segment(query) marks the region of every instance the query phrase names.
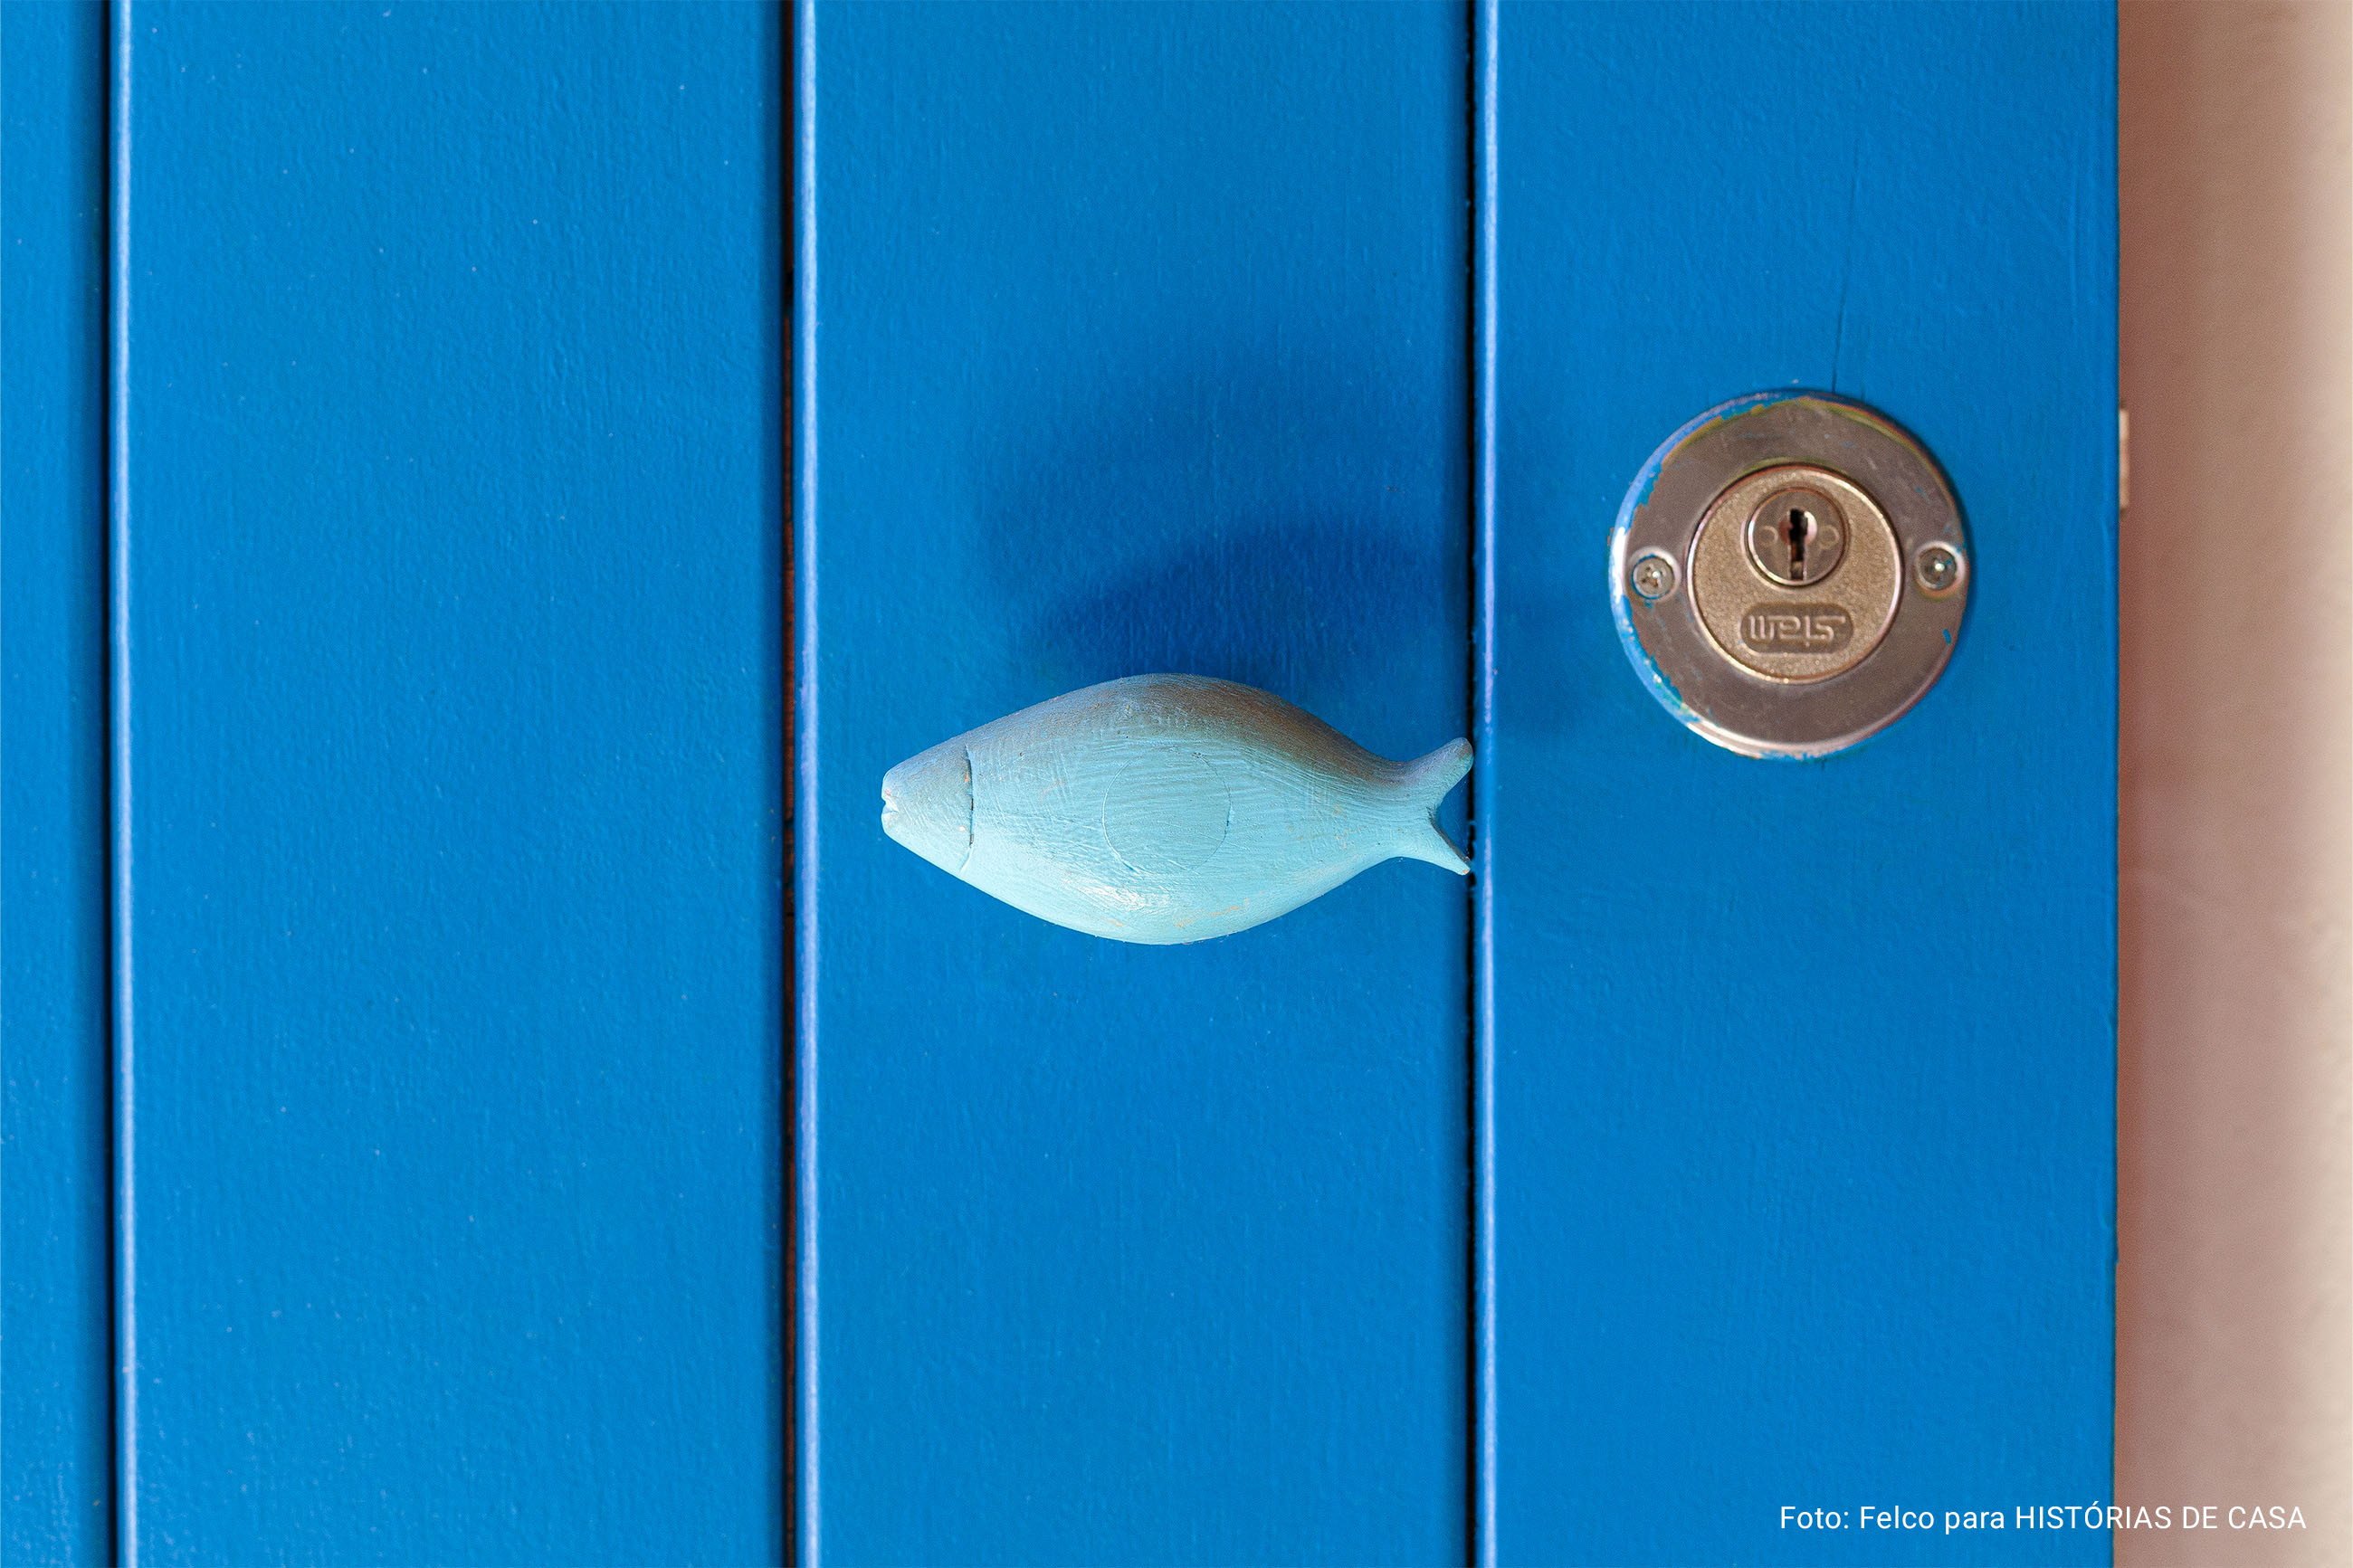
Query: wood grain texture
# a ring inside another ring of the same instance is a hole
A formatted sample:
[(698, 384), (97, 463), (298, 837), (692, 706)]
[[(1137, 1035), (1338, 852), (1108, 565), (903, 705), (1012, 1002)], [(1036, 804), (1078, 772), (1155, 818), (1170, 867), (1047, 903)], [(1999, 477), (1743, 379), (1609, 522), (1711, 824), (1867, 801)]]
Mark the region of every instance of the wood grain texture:
[[(2111, 1501), (2115, 835), (2115, 300), (2113, 13), (2107, 7), (1599, 5), (1501, 9), (1494, 105), (1493, 416), (1492, 728), (1477, 731), (1493, 1118), (1493, 1521), (1482, 1545), (1501, 1563), (2105, 1563), (2105, 1531), (1942, 1532), (1941, 1510)], [(1733, 395), (1796, 384), (1880, 406), (1925, 441), (1955, 483), (1977, 552), (1970, 613), (1950, 667), (1917, 709), (1864, 747), (1822, 763), (1747, 763), (1683, 731), (1628, 673), (1608, 617), (1607, 532), (1629, 479), (1667, 432)], [(1937, 1530), (1896, 1536), (1856, 1528), (1861, 1505), (1940, 1510)], [(1782, 1506), (1841, 1510), (1840, 1534), (1782, 1529)]]
[(94, 1565), (112, 1560), (109, 1263), (105, 572), (106, 15), (91, 3), (0, 6), (0, 1563)]
[(1197, 942), (1233, 934), (1287, 913), (1388, 858), (1417, 858), (1463, 875), (1469, 864), (1435, 824), (1437, 808), (1472, 767), (1471, 746), (1459, 738), (1409, 763), (1378, 758), (1300, 709), (1256, 689), (1193, 675), (1126, 677), (1053, 699), (940, 743), (893, 767), (882, 781), (884, 832), (938, 868), (1039, 918), (1102, 937), (1151, 944)]
[(781, 63), (776, 14), (754, 6), (135, 6), (125, 16), (120, 519), (127, 921), (116, 955), (125, 1000), (125, 1556), (140, 1563), (753, 1563), (780, 1555), (781, 536)]
[(1041, 922), (941, 874), (884, 837), (873, 792), (886, 767), (976, 723), (1098, 681), (1149, 671), (1202, 674), (1280, 692), (1381, 755), (1409, 755), (1464, 729), (1466, 608), (1462, 11), (1419, 6), (805, 6), (801, 19), (796, 424), (799, 716), (801, 1535), (803, 1557), (856, 1563), (1441, 1562), (1464, 1540), (1464, 884), (1418, 864), (1383, 864), (1282, 920), (1213, 944), (1112, 943)]

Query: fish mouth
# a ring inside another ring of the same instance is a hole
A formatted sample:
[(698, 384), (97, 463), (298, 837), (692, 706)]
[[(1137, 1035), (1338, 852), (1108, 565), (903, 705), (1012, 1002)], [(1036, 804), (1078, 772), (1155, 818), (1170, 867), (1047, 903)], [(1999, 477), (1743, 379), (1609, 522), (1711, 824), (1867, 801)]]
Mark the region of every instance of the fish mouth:
[(881, 824), (887, 837), (952, 874), (961, 875), (972, 848), (972, 811), (968, 760), (959, 742), (913, 757), (889, 771), (882, 783)]

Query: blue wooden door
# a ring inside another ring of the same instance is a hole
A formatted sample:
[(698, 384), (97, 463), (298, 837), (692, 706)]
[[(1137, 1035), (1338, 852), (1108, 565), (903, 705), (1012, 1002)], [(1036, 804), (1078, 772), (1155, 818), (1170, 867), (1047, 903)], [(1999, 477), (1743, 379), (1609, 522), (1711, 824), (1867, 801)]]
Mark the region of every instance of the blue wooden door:
[[(18, 1562), (2099, 1562), (2107, 1534), (2040, 1511), (2108, 1499), (2113, 1016), (2114, 42), (2105, 7), (1741, 5), (32, 5), (0, 7), (5, 351), (6, 1200), (0, 1552)], [(1200, 945), (1127, 946), (1041, 923), (936, 870), (881, 832), (883, 770), (941, 739), (1092, 681), (1166, 670), (1271, 689), (1392, 758), (1470, 733), (1479, 763), (1440, 823), (1476, 856), (1471, 880), (1395, 860), (1272, 923)], [(1651, 700), (1610, 626), (1609, 530), (1647, 456), (1684, 420), (1738, 394), (1799, 386), (1862, 399), (1911, 429), (1951, 478), (1976, 552), (1968, 622), (1945, 678), (1885, 734), (1815, 763), (1759, 763), (1706, 744)]]
[[(2114, 398), (2111, 21), (2100, 8), (1479, 7), (1467, 11), (804, 10), (800, 23), (798, 437), (802, 1550), (847, 1561), (1281, 1560), (2084, 1562), (2105, 1557), (2104, 1529), (2021, 1527), (2038, 1500), (2106, 1501), (2109, 1473)], [(1269, 685), (1397, 756), (1435, 742), (1472, 692), (1479, 757), (1468, 975), (1455, 889), (1395, 863), (1276, 925), (1196, 949), (1128, 949), (1040, 926), (878, 838), (872, 787), (885, 765), (981, 721), (1103, 678), (1165, 668)], [(1982, 587), (1950, 674), (1901, 724), (1849, 755), (1775, 764), (1711, 747), (1664, 717), (1621, 656), (1608, 605), (1608, 530), (1650, 450), (1693, 415), (1738, 394), (1794, 385), (1868, 400), (1913, 429), (1946, 464), (1978, 539)]]
[[(1481, 345), (1482, 484), (1481, 1039), (1482, 1550), (1507, 1563), (2104, 1563), (2111, 1475), (2116, 421), (2113, 14), (2105, 6), (1603, 6), (1491, 10), (1482, 45), (1482, 279), (1493, 312)], [(1965, 510), (1977, 563), (1967, 622), (1947, 673), (1914, 710), (1860, 749), (1814, 763), (1752, 762), (1683, 732), (1635, 685), (1609, 622), (1600, 537), (1645, 456), (1682, 422), (1738, 392), (1798, 385), (1856, 397), (1893, 416), (1936, 454)]]
[[(783, 1053), (782, 27), (758, 6), (125, 5), (7, 9), (8, 237), (8, 676), (64, 692), (56, 739), (7, 723), (12, 792), (25, 743), (69, 745), (65, 789), (9, 813), (8, 1093), (7, 1552), (11, 1562), (759, 1563), (784, 1552)], [(30, 952), (48, 948), (59, 982), (111, 977), (111, 1033), (85, 987), (42, 994)], [(19, 421), (19, 371), (65, 403), (54, 426)], [(19, 644), (18, 605), (47, 603), (60, 635)], [(111, 1126), (84, 1114), (91, 1074), (111, 1082)], [(60, 878), (58, 924), (18, 889)], [(14, 134), (20, 105), (58, 139)], [(57, 381), (19, 350), (72, 359)]]
[(1469, 642), (1463, 16), (1428, 6), (1092, 9), (945, 5), (804, 9), (799, 18), (797, 355), (799, 1509), (805, 1553), (845, 1562), (1443, 1561), (1465, 1533), (1468, 912), (1456, 879), (1396, 861), (1271, 926), (1208, 945), (1131, 947), (1043, 924), (953, 880), (881, 835), (877, 789), (885, 768), (936, 742), (1061, 691), (1142, 671), (1203, 673), (1276, 689), (1388, 756), (1414, 754), (1465, 731)]

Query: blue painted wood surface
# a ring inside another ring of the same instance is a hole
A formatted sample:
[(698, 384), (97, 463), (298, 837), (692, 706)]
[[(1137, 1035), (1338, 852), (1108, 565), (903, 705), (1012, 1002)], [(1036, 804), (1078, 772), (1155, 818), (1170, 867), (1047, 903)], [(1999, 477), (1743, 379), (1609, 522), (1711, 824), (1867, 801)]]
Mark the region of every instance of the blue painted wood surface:
[[(1482, 1045), (1493, 1082), (1481, 1179), (1492, 1195), (1492, 1419), (1482, 1555), (1505, 1563), (2105, 1563), (2104, 1531), (1885, 1534), (1858, 1527), (1858, 1508), (1985, 1509), (2110, 1500), (2113, 1210), (2115, 292), (2113, 11), (2089, 6), (1563, 6), (1491, 10), (1493, 89), (1482, 95), (1490, 426), (1480, 784)], [(1977, 551), (1970, 618), (1942, 682), (1903, 721), (1857, 752), (1816, 763), (1759, 765), (1711, 746), (1668, 720), (1628, 670), (1607, 610), (1606, 537), (1627, 483), (1664, 435), (1727, 395), (1785, 384), (1832, 390), (1880, 406), (1926, 442), (1956, 484)], [(1783, 1529), (1782, 1506), (1841, 1510), (1842, 1532)]]
[(755, 6), (146, 6), (128, 10), (117, 112), (125, 132), (121, 623), (128, 921), (114, 958), (123, 994), (123, 1550), (137, 1562), (755, 1563), (782, 1553), (782, 87), (779, 15)]
[(111, 1561), (112, 1516), (109, 1361), (105, 559), (106, 16), (97, 4), (0, 5), (0, 1563), (93, 1564)]
[(801, 1552), (838, 1562), (1442, 1562), (1463, 1545), (1466, 953), (1463, 884), (1411, 863), (1383, 864), (1282, 921), (1210, 944), (1134, 947), (1047, 925), (940, 874), (881, 834), (873, 791), (885, 768), (948, 735), (1093, 681), (1159, 669), (1226, 678), (1280, 692), (1382, 755), (1411, 755), (1461, 729), (1466, 692), (1464, 13), (1451, 6), (805, 6), (799, 16), (797, 480)]
[[(2104, 1560), (2095, 1531), (1897, 1540), (1854, 1531), (1852, 1510), (2105, 1499), (2111, 1237), (2113, 238), (2110, 21), (2099, 9), (803, 8), (799, 61), (799, 1418), (788, 1462), (781, 1358), (781, 87), (776, 18), (756, 8), (136, 8), (126, 15), (120, 933), (121, 1546), (135, 1561), (1996, 1561)], [(90, 12), (5, 11), (5, 1556), (93, 1563), (108, 1554), (98, 199), (104, 29)], [(1388, 865), (1280, 922), (1198, 948), (1137, 949), (1042, 927), (889, 846), (873, 822), (881, 768), (941, 736), (1092, 680), (1157, 668), (1229, 676), (1293, 696), (1373, 749), (1409, 755), (1463, 722), (1465, 640), (1477, 629), (1480, 880), (1472, 928), (1451, 879)], [(1952, 473), (1978, 548), (1978, 599), (1944, 682), (1852, 756), (1769, 769), (1715, 752), (1664, 721), (1608, 626), (1607, 526), (1657, 439), (1740, 390), (1810, 384), (1884, 407)], [(1832, 73), (1883, 87), (1793, 123), (1757, 88)], [(1782, 1503), (1847, 1510), (1837, 1539), (1781, 1531)]]

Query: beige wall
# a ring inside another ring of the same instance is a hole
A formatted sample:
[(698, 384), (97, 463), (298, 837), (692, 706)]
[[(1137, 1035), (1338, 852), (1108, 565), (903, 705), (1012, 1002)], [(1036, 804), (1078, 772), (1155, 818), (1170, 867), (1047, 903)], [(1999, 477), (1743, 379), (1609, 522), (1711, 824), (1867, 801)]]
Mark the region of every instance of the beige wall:
[(2348, 1097), (2353, 988), (2353, 7), (2336, 0), (2268, 4), (2126, 1), (2121, 9), (2122, 371), (2132, 430), (2130, 505), (2122, 523), (2121, 938), (2117, 1500), (2126, 1503), (2299, 1504), (2311, 1528), (2304, 1535), (2118, 1533), (2118, 1563), (2353, 1563), (2353, 1100)]

